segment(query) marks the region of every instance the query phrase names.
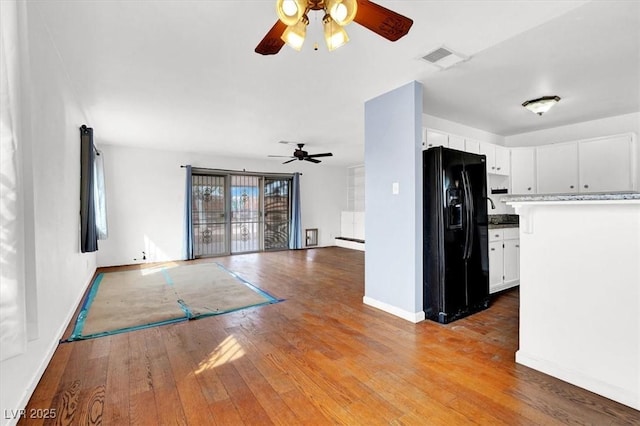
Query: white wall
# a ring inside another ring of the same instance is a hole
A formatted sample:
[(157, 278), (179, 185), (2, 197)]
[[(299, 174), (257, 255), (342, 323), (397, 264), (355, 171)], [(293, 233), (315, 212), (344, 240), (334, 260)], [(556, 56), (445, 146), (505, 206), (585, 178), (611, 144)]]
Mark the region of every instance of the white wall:
[[(32, 325), (26, 353), (0, 362), (0, 409), (5, 410), (16, 410), (24, 407), (55, 349), (64, 330), (95, 270), (96, 254), (80, 254), (79, 246), (80, 124), (91, 124), (81, 112), (80, 101), (67, 78), (67, 74), (57, 56), (56, 50), (38, 13), (37, 6), (30, 2), (19, 3), (19, 34), (21, 38), (23, 91), (22, 122), (23, 131), (22, 147), (25, 158), (21, 165), (24, 174), (25, 204), (25, 253), (28, 318), (38, 323)], [(1, 424), (10, 424), (16, 421), (2, 416)]]
[[(421, 145), (422, 111), (422, 84), (413, 82), (365, 102), (365, 201), (366, 211), (365, 292), (364, 303), (379, 308), (408, 320), (416, 322), (424, 319), (422, 293), (422, 149)], [(392, 194), (392, 183), (398, 183), (398, 194)]]
[[(143, 250), (147, 254), (147, 262), (183, 259), (185, 170), (179, 166), (190, 164), (195, 167), (282, 173), (302, 172), (301, 180), (302, 228), (319, 228), (319, 246), (333, 245), (334, 239), (340, 232), (340, 213), (346, 206), (347, 167), (330, 166), (328, 160), (320, 164), (298, 161), (285, 165), (276, 160), (257, 161), (195, 153), (142, 149), (110, 145), (99, 145), (104, 155), (107, 198), (107, 216), (109, 231), (108, 240), (99, 241), (98, 266), (106, 266), (139, 263)], [(99, 129), (94, 130), (99, 136)]]

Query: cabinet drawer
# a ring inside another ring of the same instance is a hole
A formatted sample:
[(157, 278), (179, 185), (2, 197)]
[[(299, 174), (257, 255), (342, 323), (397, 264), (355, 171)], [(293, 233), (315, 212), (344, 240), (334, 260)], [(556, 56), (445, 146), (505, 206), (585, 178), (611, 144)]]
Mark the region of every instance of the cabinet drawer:
[(515, 227), (513, 228), (504, 228), (503, 231), (503, 236), (505, 240), (514, 239), (519, 239), (519, 228)]
[(488, 230), (489, 234), (489, 242), (502, 241), (504, 233), (504, 229), (490, 229)]

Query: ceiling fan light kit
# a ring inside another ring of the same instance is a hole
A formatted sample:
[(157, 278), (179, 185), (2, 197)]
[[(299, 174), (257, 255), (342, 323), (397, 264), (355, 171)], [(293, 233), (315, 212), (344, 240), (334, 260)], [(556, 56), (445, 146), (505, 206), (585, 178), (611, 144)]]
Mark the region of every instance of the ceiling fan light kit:
[(308, 21), (305, 22), (304, 15), (303, 18), (294, 25), (288, 26), (281, 37), (284, 42), (295, 50), (300, 51), (304, 43), (306, 35), (306, 28)]
[(345, 30), (336, 22), (329, 17), (328, 21), (324, 25), (324, 35), (328, 50), (332, 51), (346, 44), (349, 40), (348, 36)]
[(335, 21), (338, 25), (343, 26), (347, 25), (353, 21), (356, 15), (358, 7), (356, 0), (326, 0), (326, 9), (331, 18)]
[(278, 17), (285, 25), (290, 26), (295, 25), (302, 18), (305, 13), (307, 0), (276, 0), (276, 10)]
[(353, 21), (391, 41), (395, 41), (407, 34), (413, 23), (411, 19), (383, 7), (368, 0), (276, 0), (276, 11), (279, 19), (269, 31), (255, 49), (255, 52), (264, 55), (272, 55), (278, 53), (284, 44), (288, 44), (297, 51), (301, 50), (306, 36), (306, 27), (309, 23), (308, 11), (320, 11), (324, 13), (322, 20), (324, 28), (324, 36), (328, 50), (332, 51), (347, 43), (349, 39), (344, 27)]
[(559, 102), (561, 98), (558, 96), (545, 96), (543, 97), (526, 101), (522, 105), (522, 106), (540, 116), (546, 112)]

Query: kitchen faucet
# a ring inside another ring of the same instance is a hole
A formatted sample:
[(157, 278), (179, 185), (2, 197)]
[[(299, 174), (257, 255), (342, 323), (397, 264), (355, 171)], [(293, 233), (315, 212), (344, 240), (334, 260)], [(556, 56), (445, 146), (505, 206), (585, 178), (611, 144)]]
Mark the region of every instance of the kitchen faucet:
[(494, 202), (490, 197), (486, 197), (489, 202), (490, 202), (491, 206), (492, 209), (496, 209), (496, 207)]

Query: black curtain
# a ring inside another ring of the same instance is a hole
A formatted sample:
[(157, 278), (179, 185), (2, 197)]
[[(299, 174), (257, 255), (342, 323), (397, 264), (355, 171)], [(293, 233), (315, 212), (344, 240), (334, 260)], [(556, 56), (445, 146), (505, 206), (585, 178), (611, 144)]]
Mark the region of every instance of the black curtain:
[(84, 125), (80, 127), (81, 143), (81, 191), (80, 198), (81, 204), (80, 208), (81, 228), (81, 253), (98, 251), (98, 234), (96, 229), (94, 181), (95, 178), (94, 173), (95, 149), (93, 141), (93, 129)]

